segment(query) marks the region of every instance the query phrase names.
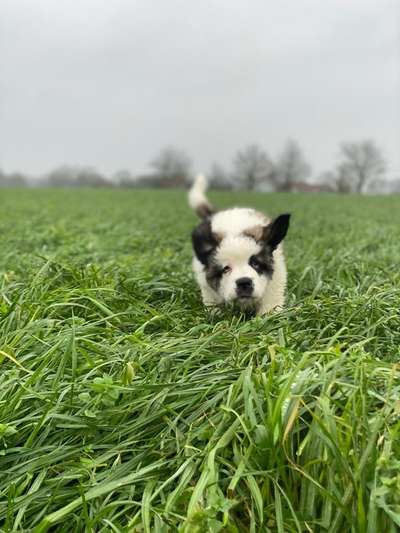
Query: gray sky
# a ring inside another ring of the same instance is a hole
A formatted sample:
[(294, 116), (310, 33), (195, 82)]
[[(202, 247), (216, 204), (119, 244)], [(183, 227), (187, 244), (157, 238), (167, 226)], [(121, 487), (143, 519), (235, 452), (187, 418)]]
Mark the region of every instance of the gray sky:
[(389, 160), (389, 177), (400, 176), (400, 2), (396, 0), (35, 0), (2, 0), (0, 6), (0, 167), (7, 171), (18, 169), (39, 175), (62, 163), (91, 164), (107, 174), (126, 167), (135, 172), (146, 171), (148, 163), (163, 146), (172, 145), (185, 149), (193, 159), (194, 169), (207, 170), (213, 160), (229, 165), (236, 150), (251, 142), (260, 143), (274, 158), (288, 137), (298, 138), (316, 173), (330, 168), (336, 162), (339, 141), (375, 138)]

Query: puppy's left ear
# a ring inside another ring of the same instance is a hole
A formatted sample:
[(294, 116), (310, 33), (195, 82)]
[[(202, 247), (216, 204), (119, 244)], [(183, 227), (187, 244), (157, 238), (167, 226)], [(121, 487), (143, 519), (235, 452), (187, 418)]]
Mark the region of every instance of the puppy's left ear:
[(282, 214), (275, 219), (268, 225), (263, 228), (263, 232), (262, 241), (274, 251), (286, 235), (289, 227), (290, 214)]

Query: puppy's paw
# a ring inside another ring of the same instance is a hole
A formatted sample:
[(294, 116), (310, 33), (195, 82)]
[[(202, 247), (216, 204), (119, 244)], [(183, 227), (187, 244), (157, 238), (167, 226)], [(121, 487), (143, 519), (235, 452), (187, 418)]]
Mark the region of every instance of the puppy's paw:
[(222, 307), (215, 304), (205, 304), (206, 311), (210, 318), (215, 319), (213, 318), (217, 318), (222, 315)]

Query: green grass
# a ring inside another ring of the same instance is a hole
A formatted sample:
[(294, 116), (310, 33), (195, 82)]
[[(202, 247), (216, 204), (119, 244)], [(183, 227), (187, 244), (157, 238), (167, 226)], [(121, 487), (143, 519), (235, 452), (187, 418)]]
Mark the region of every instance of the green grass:
[(115, 532), (362, 532), (397, 532), (400, 525), (400, 268), (400, 197), (364, 198), (349, 196), (214, 194), (216, 206), (253, 205), (273, 215), (290, 210), (294, 215), (285, 247), (289, 272), (288, 308), (273, 316), (246, 320), (227, 311), (215, 318), (204, 310), (190, 270), (190, 232), (195, 220), (180, 191), (1, 191), (0, 242), (0, 531)]

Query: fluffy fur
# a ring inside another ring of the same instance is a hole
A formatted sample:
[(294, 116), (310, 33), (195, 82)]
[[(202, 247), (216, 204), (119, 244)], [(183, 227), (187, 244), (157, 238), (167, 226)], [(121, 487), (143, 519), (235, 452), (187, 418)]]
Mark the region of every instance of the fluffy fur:
[(194, 252), (193, 269), (202, 294), (203, 301), (206, 306), (214, 306), (224, 304), (234, 304), (243, 309), (252, 309), (260, 315), (284, 306), (287, 273), (281, 242), (285, 236), (288, 229), (290, 215), (285, 214), (271, 220), (261, 213), (249, 208), (234, 208), (215, 212), (206, 196), (207, 183), (203, 175), (198, 175), (189, 193), (189, 204), (203, 220), (193, 231), (192, 238)]

